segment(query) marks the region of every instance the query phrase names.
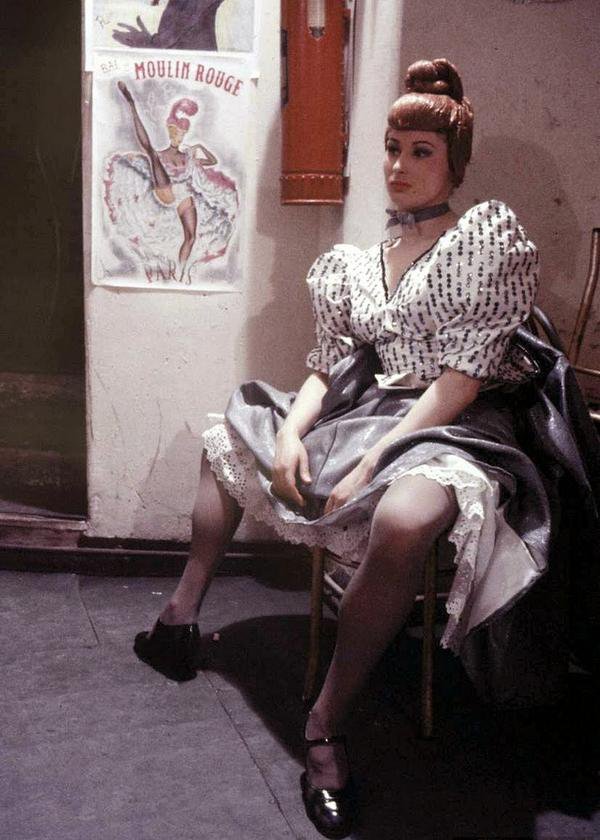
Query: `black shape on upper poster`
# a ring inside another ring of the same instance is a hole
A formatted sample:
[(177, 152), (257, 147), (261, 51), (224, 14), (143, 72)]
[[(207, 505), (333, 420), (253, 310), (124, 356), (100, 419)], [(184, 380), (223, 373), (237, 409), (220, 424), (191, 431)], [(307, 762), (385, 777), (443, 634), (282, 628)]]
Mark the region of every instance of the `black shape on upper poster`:
[[(149, 32), (140, 16), (136, 18), (138, 28), (124, 23), (117, 24), (122, 28), (113, 30), (113, 39), (123, 45), (135, 48), (145, 48), (217, 51), (216, 28), (215, 24), (217, 12), (224, 0), (167, 0), (167, 4), (160, 20), (157, 32), (153, 33)], [(161, 0), (152, 0), (152, 5), (157, 5)]]

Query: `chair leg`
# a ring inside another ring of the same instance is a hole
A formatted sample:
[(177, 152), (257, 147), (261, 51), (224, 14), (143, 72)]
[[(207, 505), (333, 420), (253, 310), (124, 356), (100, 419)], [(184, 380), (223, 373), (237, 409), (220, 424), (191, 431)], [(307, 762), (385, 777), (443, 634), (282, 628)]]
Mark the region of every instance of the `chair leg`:
[(424, 574), (423, 627), (422, 660), (421, 689), (421, 737), (430, 739), (433, 735), (433, 665), (436, 600), (436, 587), (437, 555), (435, 545), (426, 559)]
[(303, 700), (307, 705), (314, 697), (316, 680), (319, 666), (321, 629), (322, 625), (323, 582), (324, 566), (324, 549), (315, 547), (312, 551), (312, 578), (310, 612), (310, 631), (308, 660), (303, 693)]

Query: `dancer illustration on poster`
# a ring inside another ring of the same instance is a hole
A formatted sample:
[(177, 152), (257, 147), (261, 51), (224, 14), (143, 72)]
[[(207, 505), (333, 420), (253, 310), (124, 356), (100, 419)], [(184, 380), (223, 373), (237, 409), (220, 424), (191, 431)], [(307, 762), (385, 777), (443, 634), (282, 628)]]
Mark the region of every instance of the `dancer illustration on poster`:
[(117, 152), (110, 155), (105, 163), (103, 199), (111, 230), (111, 238), (119, 248), (129, 253), (141, 267), (148, 283), (173, 283), (192, 285), (202, 265), (224, 255), (233, 232), (238, 206), (238, 195), (235, 181), (216, 168), (218, 160), (215, 154), (199, 141), (187, 146), (183, 142), (199, 109), (196, 101), (185, 96), (172, 102), (166, 121), (169, 145), (157, 151), (151, 141), (129, 88), (122, 80), (116, 85), (126, 104), (136, 138), (142, 152)]

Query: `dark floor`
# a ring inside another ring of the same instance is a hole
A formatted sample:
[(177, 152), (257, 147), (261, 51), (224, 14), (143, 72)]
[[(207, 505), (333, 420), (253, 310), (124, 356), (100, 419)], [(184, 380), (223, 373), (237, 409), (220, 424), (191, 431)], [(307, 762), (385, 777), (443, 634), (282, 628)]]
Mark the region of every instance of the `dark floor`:
[[(1, 683), (0, 837), (4, 840), (277, 840), (318, 837), (304, 814), (297, 787), (301, 764), (302, 685), (308, 601), (304, 574), (291, 581), (273, 561), (255, 563), (254, 575), (218, 576), (206, 602), (202, 623), (209, 666), (192, 683), (174, 684), (137, 661), (130, 648), (134, 633), (152, 622), (173, 580), (154, 578), (109, 578), (0, 572)], [(360, 822), (353, 836), (365, 840), (450, 840), (454, 838), (600, 838), (596, 704), (587, 676), (572, 674), (570, 695), (559, 710), (495, 713), (478, 706), (452, 656), (438, 654), (438, 738), (426, 743), (416, 737), (418, 698), (418, 641), (405, 637), (396, 652), (387, 655), (357, 707), (350, 738), (351, 756), (363, 803)], [(329, 620), (324, 648), (330, 650), (334, 624)]]

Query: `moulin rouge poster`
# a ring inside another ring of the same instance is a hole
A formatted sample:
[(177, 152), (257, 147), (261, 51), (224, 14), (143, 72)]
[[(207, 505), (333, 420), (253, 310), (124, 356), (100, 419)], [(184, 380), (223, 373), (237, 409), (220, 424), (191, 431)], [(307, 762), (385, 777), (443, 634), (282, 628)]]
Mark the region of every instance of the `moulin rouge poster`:
[(129, 50), (95, 52), (93, 99), (93, 282), (103, 285), (209, 291), (236, 291), (241, 277), (244, 200), (244, 159), (250, 73), (248, 63), (242, 59), (211, 54)]

